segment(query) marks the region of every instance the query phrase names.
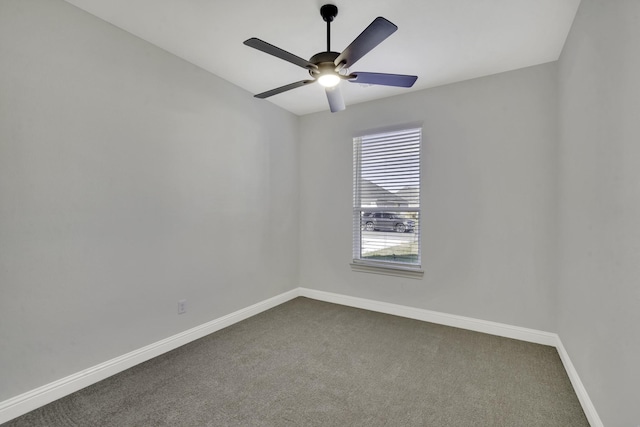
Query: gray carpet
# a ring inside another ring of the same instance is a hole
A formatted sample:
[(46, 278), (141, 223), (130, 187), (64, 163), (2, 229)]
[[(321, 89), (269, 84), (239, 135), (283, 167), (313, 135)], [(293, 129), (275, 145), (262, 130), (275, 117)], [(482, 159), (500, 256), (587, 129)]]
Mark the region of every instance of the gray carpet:
[(128, 370), (13, 420), (4, 426), (367, 426), (589, 426), (555, 348), (301, 298), (291, 301)]

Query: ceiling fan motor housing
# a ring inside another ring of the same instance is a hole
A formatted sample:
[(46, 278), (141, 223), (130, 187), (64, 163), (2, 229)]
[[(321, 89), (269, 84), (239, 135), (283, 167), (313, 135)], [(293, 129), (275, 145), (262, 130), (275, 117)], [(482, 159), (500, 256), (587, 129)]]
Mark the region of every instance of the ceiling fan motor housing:
[(336, 67), (334, 63), (335, 59), (341, 54), (337, 52), (321, 52), (316, 54), (310, 58), (309, 62), (317, 65), (318, 69), (309, 70), (310, 75), (314, 77), (324, 74), (334, 74), (336, 71)]

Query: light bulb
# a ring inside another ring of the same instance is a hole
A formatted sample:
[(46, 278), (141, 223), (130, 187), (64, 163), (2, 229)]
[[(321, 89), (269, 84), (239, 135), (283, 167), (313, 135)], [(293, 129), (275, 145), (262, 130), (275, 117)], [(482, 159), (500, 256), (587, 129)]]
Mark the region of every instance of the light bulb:
[(341, 80), (339, 76), (335, 74), (323, 74), (317, 79), (319, 84), (325, 87), (333, 87), (339, 84), (340, 80)]

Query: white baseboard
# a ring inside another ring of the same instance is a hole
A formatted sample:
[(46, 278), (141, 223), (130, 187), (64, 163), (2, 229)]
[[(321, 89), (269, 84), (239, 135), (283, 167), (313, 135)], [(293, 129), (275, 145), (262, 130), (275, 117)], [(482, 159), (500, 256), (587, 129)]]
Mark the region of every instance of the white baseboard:
[(7, 400), (0, 402), (0, 424), (8, 421), (111, 376), (200, 338), (260, 313), (299, 296), (298, 288), (279, 295), (180, 333), (126, 354), (45, 385)]
[(300, 295), (314, 299), (398, 316), (469, 330), (545, 345), (555, 346), (557, 338), (556, 334), (494, 322), (438, 312), (372, 300), (303, 288), (299, 288)]
[(558, 335), (556, 347), (565, 369), (583, 409), (591, 427), (605, 427), (599, 416), (574, 366), (571, 361), (569, 356)]
[(297, 288), (170, 337), (30, 391), (0, 403), (0, 424), (1, 424), (28, 412), (157, 356), (255, 315), (300, 296), (322, 301), (358, 308), (459, 328), (556, 347), (579, 400), (592, 427), (602, 427), (603, 425), (560, 339), (557, 334), (488, 321), (372, 300), (304, 288)]

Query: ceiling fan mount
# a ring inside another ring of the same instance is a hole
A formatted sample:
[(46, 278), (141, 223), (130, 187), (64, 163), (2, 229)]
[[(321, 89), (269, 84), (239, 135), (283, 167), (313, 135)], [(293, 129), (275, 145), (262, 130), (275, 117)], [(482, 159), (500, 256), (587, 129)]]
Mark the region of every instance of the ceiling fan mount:
[(326, 4), (321, 7), (320, 12), (321, 16), (322, 16), (324, 21), (328, 22), (332, 22), (337, 15), (338, 13), (338, 9), (335, 5), (331, 4)]
[(348, 73), (349, 67), (354, 64), (361, 58), (397, 30), (397, 26), (382, 17), (377, 18), (341, 53), (331, 51), (330, 38), (330, 25), (338, 13), (338, 8), (332, 4), (324, 4), (319, 11), (323, 19), (327, 24), (327, 50), (313, 55), (308, 61), (275, 46), (256, 38), (247, 39), (244, 44), (299, 66), (308, 70), (312, 79), (292, 83), (254, 96), (263, 99), (292, 89), (316, 82), (324, 86), (331, 112), (345, 110), (345, 104), (339, 89), (339, 84), (343, 79), (351, 82), (400, 87), (412, 87), (418, 76), (393, 74), (360, 72)]

